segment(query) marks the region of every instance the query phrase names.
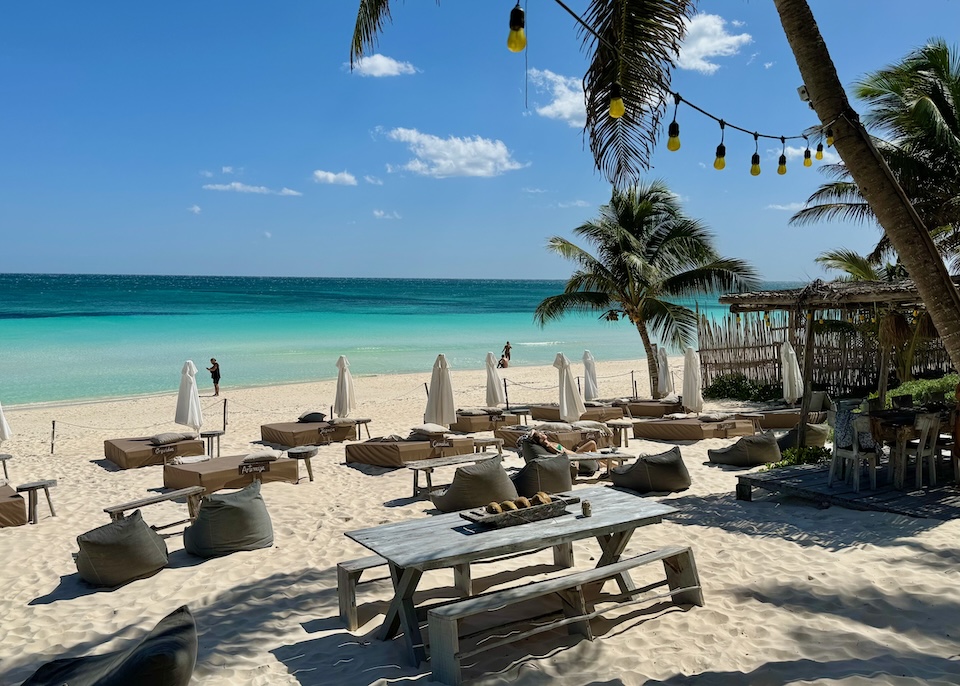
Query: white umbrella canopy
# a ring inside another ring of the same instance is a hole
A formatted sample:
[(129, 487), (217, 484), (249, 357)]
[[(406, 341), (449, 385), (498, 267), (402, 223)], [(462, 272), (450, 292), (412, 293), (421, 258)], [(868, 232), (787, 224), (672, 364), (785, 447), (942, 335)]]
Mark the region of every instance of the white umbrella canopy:
[(428, 399), (424, 415), (424, 422), (448, 426), (456, 421), (456, 410), (449, 367), (444, 354), (439, 354), (434, 364), (428, 394)]
[(355, 397), (354, 382), (349, 369), (350, 365), (346, 355), (340, 355), (336, 363), (338, 370), (335, 399), (333, 408), (333, 412), (339, 417), (348, 417), (351, 411), (355, 410)]
[(803, 384), (802, 375), (794, 348), (789, 341), (785, 341), (781, 347), (781, 353), (783, 388), (783, 398), (790, 404), (796, 403), (803, 395)]
[(182, 369), (175, 418), (175, 423), (189, 427), (199, 434), (203, 421), (196, 378), (197, 369), (192, 360), (187, 360)]
[(702, 380), (699, 355), (693, 348), (687, 346), (684, 357), (684, 369), (682, 391), (682, 404), (689, 411), (698, 413), (703, 409)]
[(589, 350), (585, 350), (582, 359), (584, 367), (584, 383), (583, 396), (585, 400), (595, 400), (599, 395), (595, 360), (592, 354)]
[(6, 420), (3, 412), (2, 405), (0, 405), (0, 444), (9, 439), (12, 438), (13, 434)]
[(497, 370), (497, 359), (493, 352), (486, 353), (486, 405), (489, 407), (495, 407), (506, 402), (504, 390), (501, 379)]
[(553, 364), (559, 371), (559, 412), (561, 421), (569, 422), (578, 421), (586, 410), (582, 399), (576, 387), (571, 369), (571, 364), (568, 358), (562, 353), (558, 353)]
[(657, 351), (658, 367), (658, 385), (661, 396), (664, 397), (675, 393), (672, 376), (670, 372), (668, 356), (664, 347), (660, 346)]

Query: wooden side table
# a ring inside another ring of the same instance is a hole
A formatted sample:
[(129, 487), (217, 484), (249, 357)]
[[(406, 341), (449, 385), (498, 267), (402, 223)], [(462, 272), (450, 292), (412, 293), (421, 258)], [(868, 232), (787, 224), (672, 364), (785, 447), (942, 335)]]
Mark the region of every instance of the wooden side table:
[(504, 442), (503, 438), (478, 438), (474, 437), (474, 449), (476, 453), (485, 452), (487, 447), (495, 447), (499, 455), (503, 454), (502, 450)]
[(216, 442), (216, 457), (220, 457), (220, 438), (225, 432), (221, 430), (211, 430), (209, 431), (204, 431), (200, 433), (200, 437), (206, 441), (207, 447), (207, 453), (212, 459), (213, 453), (214, 438)]
[(5, 479), (9, 479), (8, 469), (7, 465), (7, 461), (13, 458), (13, 456), (9, 454), (0, 454), (0, 461), (3, 465), (3, 471)]
[(613, 432), (613, 441), (616, 446), (629, 447), (629, 433), (633, 426), (633, 419), (617, 419), (610, 420), (605, 423), (608, 428)]
[[(309, 481), (314, 481), (314, 477), (312, 469), (312, 458), (318, 454), (318, 446), (308, 445), (306, 446), (299, 446), (290, 448), (287, 452), (288, 457), (294, 459), (304, 461), (308, 472)], [(298, 475), (298, 484), (300, 479)]]
[(371, 437), (368, 424), (372, 421), (370, 418), (358, 418), (354, 420), (357, 427), (357, 440), (360, 440), (360, 426), (362, 425), (366, 431), (369, 440)]
[(16, 489), (17, 493), (24, 492), (28, 492), (28, 502), (29, 524), (36, 524), (38, 521), (37, 509), (38, 501), (37, 491), (42, 488), (45, 493), (51, 515), (56, 518), (56, 515), (49, 492), (49, 488), (57, 485), (57, 480), (43, 480), (19, 485)]

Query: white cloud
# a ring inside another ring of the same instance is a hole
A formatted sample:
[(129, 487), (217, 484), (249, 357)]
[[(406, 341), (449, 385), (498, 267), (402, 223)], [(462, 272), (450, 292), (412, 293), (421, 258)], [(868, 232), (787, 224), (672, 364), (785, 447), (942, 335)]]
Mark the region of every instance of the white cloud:
[(548, 70), (530, 69), (529, 74), (531, 82), (539, 92), (548, 92), (552, 100), (546, 105), (536, 108), (536, 112), (542, 116), (563, 121), (572, 127), (582, 128), (585, 124), (585, 104), (581, 78), (561, 76)]
[(525, 187), (521, 189), (524, 193), (540, 194), (549, 192), (543, 189), (535, 188), (529, 188)]
[(401, 217), (396, 211), (390, 212), (386, 212), (382, 210), (376, 209), (373, 212), (373, 216), (378, 219), (401, 219)]
[(302, 193), (286, 188), (276, 191), (264, 186), (254, 186), (245, 184), (238, 182), (233, 182), (226, 184), (206, 184), (201, 187), (207, 190), (260, 194), (267, 194), (287, 196), (300, 196)]
[(731, 20), (730, 24), (738, 28), (744, 26), (747, 24), (743, 21), (739, 20)]
[(349, 185), (353, 186), (357, 185), (356, 179), (353, 175), (346, 171), (335, 173), (316, 169), (313, 173), (314, 182), (337, 185)]
[[(366, 57), (362, 57), (353, 64), (353, 72), (364, 77), (388, 77), (402, 75), (413, 74), (418, 71), (411, 63), (399, 61), (381, 54), (376, 54)], [(345, 67), (349, 68), (349, 63), (345, 63)]]
[(559, 203), (558, 206), (560, 208), (583, 207), (587, 207), (591, 204), (582, 200), (573, 200), (575, 201), (563, 202)]
[(264, 231), (263, 234), (266, 239), (271, 239), (273, 235), (270, 231)]
[(222, 166), (221, 170), (223, 174), (233, 174), (235, 169), (231, 166)]
[(766, 206), (766, 209), (781, 211), (797, 212), (804, 207), (804, 204), (799, 202), (793, 202), (795, 203), (783, 204), (771, 204)]
[(203, 170), (199, 172), (200, 176), (204, 177), (205, 178), (211, 178), (215, 175), (213, 173), (207, 170)]
[(525, 166), (512, 158), (510, 152), (502, 141), (482, 138), (478, 136), (462, 138), (452, 136), (445, 139), (433, 135), (422, 133), (414, 129), (396, 128), (387, 134), (390, 139), (406, 144), (415, 157), (407, 163), (399, 167), (388, 166), (388, 170), (403, 169), (420, 175), (441, 178), (466, 176), (493, 177)]
[(752, 37), (746, 33), (734, 35), (726, 32), (726, 21), (718, 15), (706, 14), (698, 14), (688, 22), (686, 35), (679, 51), (677, 63), (680, 68), (692, 70), (707, 74), (712, 74), (719, 69), (719, 65), (711, 61), (710, 58), (731, 56), (737, 54), (741, 47), (752, 42)]
[(364, 175), (364, 179), (368, 184), (375, 185), (383, 185), (383, 181), (377, 177), (370, 175)]
[(302, 196), (302, 193), (285, 187), (280, 190), (277, 194), (283, 196)]
[(763, 65), (765, 69), (769, 69), (773, 67), (775, 64), (775, 62), (765, 62)]
[(190, 212), (196, 215), (200, 214), (202, 210), (198, 205), (195, 204), (191, 206), (187, 208), (186, 208), (188, 212)]

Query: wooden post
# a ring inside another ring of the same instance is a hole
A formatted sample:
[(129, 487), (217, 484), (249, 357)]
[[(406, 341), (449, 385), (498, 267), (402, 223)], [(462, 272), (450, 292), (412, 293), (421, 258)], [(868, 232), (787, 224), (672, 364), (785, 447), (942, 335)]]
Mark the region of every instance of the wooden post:
[(581, 377), (577, 376), (576, 378), (578, 391), (582, 394), (581, 381)]
[(429, 390), (428, 385), (425, 381), (424, 384), (424, 388), (428, 399), (429, 397)]
[(632, 397), (637, 398), (637, 387), (634, 375), (634, 370), (631, 370), (630, 374), (631, 374)]
[(802, 447), (805, 443), (806, 425), (810, 407), (814, 354), (814, 342), (813, 311), (808, 309), (807, 313), (804, 337), (803, 384), (803, 397), (801, 406), (800, 421), (798, 427), (797, 446)]
[(55, 443), (56, 429), (56, 420), (52, 420), (51, 440), (50, 449), (51, 455), (54, 454)]
[(881, 358), (878, 383), (878, 399), (881, 407), (885, 407), (889, 373), (890, 351), (890, 346), (885, 346), (881, 353)]
[(223, 430), (225, 434), (226, 432), (228, 421), (227, 400), (225, 397), (223, 400)]
[(503, 382), (505, 401), (507, 411), (509, 412), (510, 407), (509, 406), (509, 399), (507, 389), (507, 379), (505, 378), (501, 381)]

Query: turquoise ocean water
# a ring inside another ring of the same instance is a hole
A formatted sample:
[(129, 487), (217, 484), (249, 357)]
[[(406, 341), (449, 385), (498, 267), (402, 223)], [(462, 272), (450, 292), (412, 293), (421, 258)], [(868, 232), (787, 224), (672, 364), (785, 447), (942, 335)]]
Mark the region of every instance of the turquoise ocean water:
[[(593, 316), (569, 317), (540, 329), (533, 322), (532, 311), (543, 298), (561, 291), (563, 281), (363, 279), (0, 274), (0, 401), (5, 406), (28, 403), (116, 397), (176, 391), (183, 361), (192, 358), (200, 370), (201, 393), (212, 388), (205, 369), (211, 356), (219, 359), (223, 373), (222, 388), (336, 378), (337, 356), (347, 354), (355, 375), (430, 371), (437, 353), (445, 353), (453, 369), (482, 368), (488, 350), (498, 355), (507, 339), (513, 344), (513, 365), (549, 365), (558, 351), (577, 361), (588, 348), (598, 361), (641, 359), (644, 353), (637, 332), (628, 323), (599, 321)], [(726, 312), (713, 297), (695, 303), (707, 314), (719, 317)]]

